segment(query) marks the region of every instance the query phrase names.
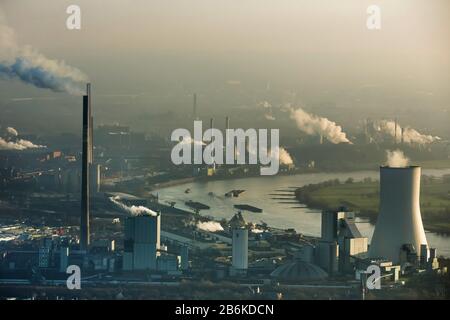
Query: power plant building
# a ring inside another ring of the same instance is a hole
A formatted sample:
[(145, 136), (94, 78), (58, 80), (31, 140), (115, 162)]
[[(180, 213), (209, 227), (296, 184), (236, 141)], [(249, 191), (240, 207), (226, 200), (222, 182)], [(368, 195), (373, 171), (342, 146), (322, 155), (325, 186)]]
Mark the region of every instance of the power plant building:
[(157, 259), (158, 251), (160, 248), (160, 214), (158, 213), (155, 215), (139, 215), (126, 218), (125, 223), (125, 235), (123, 261), (123, 270), (157, 270)]
[(355, 257), (361, 257), (367, 253), (368, 249), (368, 239), (362, 236), (355, 223), (355, 215), (351, 212), (347, 212), (345, 208), (341, 208), (336, 211), (322, 211), (321, 238), (316, 245), (316, 258), (317, 264), (329, 274), (332, 275), (339, 273), (351, 271)]

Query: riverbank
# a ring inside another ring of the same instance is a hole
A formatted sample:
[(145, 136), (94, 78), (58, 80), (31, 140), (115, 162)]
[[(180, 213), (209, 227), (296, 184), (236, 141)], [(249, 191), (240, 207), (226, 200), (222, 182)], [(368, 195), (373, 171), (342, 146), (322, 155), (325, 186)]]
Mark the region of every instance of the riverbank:
[[(245, 179), (257, 177), (266, 178), (274, 176), (261, 176), (257, 167), (251, 168), (253, 169), (244, 173), (239, 171), (234, 174), (226, 174), (220, 171), (223, 169), (220, 166), (216, 175), (210, 176), (200, 176), (172, 179), (170, 178), (166, 181), (151, 184), (147, 191), (152, 191), (158, 189), (162, 189), (175, 186), (192, 183), (197, 181), (201, 182), (220, 181)], [(340, 173), (349, 173), (367, 170), (368, 171), (378, 171), (380, 166), (375, 164), (373, 165), (367, 165), (356, 168), (327, 169), (321, 168), (299, 168), (289, 169), (289, 170), (281, 168), (279, 172), (276, 176), (293, 176), (305, 174), (323, 173), (327, 174)], [(421, 166), (422, 168), (439, 170), (446, 169), (450, 169), (450, 160), (427, 160), (425, 161), (414, 162), (411, 164)]]
[[(378, 181), (374, 181), (367, 179), (361, 182), (353, 182), (352, 178), (346, 181), (342, 182), (337, 180), (332, 180), (316, 184), (309, 185), (296, 189), (295, 193), (297, 200), (301, 203), (318, 210), (331, 210), (341, 206), (346, 206), (349, 210), (356, 211), (360, 217), (368, 218), (373, 224), (378, 214), (379, 202), (379, 186)], [(425, 230), (440, 233), (450, 234), (450, 198), (448, 194), (450, 187), (450, 182), (448, 179), (424, 177), (422, 183), (421, 208)]]

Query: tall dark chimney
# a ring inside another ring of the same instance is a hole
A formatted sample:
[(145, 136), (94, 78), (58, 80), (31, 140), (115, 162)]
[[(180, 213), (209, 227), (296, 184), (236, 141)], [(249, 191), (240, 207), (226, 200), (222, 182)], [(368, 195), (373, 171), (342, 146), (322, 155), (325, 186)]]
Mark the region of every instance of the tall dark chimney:
[(93, 134), (93, 118), (92, 113), (91, 94), (91, 85), (89, 82), (87, 85), (87, 92), (89, 108), (89, 143), (90, 147), (89, 154), (89, 164), (92, 165), (94, 161), (94, 153)]
[(87, 94), (83, 96), (83, 130), (82, 134), (83, 138), (82, 145), (82, 163), (81, 204), (80, 239), (80, 249), (87, 252), (90, 242), (90, 167), (92, 163), (92, 120), (90, 98), (90, 83), (87, 86)]

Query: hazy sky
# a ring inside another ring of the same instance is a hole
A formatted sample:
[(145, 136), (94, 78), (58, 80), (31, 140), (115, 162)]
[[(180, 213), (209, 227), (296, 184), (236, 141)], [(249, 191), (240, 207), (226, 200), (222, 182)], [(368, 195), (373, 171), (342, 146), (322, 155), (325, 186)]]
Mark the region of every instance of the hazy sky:
[[(327, 0), (102, 0), (0, 0), (0, 4), (8, 24), (15, 30), (19, 43), (31, 45), (50, 58), (61, 59), (85, 72), (94, 84), (98, 95), (146, 93), (150, 96), (139, 102), (156, 110), (163, 102), (176, 108), (191, 91), (201, 92), (212, 101), (215, 92), (229, 80), (241, 81), (241, 94), (255, 95), (254, 90), (263, 89), (268, 82), (273, 87), (297, 92), (299, 100), (311, 105), (325, 102), (352, 108), (401, 107), (410, 106), (416, 108), (448, 108), (450, 87), (450, 2), (446, 0), (347, 0), (343, 1)], [(59, 98), (61, 94), (55, 94), (8, 80), (1, 80), (0, 98), (4, 106), (11, 98), (41, 95)], [(70, 31), (65, 28), (66, 9), (69, 4), (79, 4), (82, 10), (82, 31)], [(381, 6), (381, 31), (371, 31), (366, 28), (367, 8), (371, 3)], [(104, 100), (100, 104), (117, 103)]]

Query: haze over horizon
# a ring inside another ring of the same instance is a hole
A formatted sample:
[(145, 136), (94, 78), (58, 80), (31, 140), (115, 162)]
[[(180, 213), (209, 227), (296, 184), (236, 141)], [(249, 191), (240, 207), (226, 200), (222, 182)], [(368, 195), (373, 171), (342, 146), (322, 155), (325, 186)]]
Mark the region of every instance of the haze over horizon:
[[(73, 1), (2, 0), (0, 7), (5, 23), (13, 29), (20, 45), (30, 45), (50, 59), (62, 60), (86, 73), (93, 84), (96, 123), (121, 121), (145, 131), (155, 114), (165, 115), (190, 114), (193, 91), (198, 93), (200, 110), (206, 118), (211, 114), (224, 114), (255, 106), (266, 99), (273, 105), (293, 103), (348, 126), (357, 126), (357, 120), (369, 117), (400, 117), (406, 124), (436, 130), (435, 134), (449, 137), (448, 121), (450, 117), (450, 50), (448, 40), (450, 36), (450, 4), (444, 0), (352, 1), (341, 3), (329, 0), (317, 1), (274, 0), (218, 1), (110, 0), (107, 6), (99, 1), (76, 1), (82, 10), (82, 30), (70, 31), (65, 28), (66, 9)], [(56, 93), (9, 79), (0, 79), (0, 109), (3, 117), (0, 125), (17, 127), (24, 132), (79, 131), (80, 101), (63, 93)], [(366, 29), (367, 8), (370, 4), (380, 5), (382, 12), (382, 28), (376, 32)], [(50, 129), (46, 121), (56, 123)]]

